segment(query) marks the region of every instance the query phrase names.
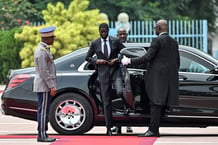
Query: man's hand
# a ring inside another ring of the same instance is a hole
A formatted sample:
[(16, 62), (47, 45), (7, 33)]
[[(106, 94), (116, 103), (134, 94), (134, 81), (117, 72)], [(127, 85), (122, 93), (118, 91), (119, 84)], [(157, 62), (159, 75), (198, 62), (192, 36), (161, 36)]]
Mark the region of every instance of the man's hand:
[(99, 59), (95, 62), (98, 64), (107, 64), (108, 62), (108, 61), (101, 59)]
[(56, 94), (56, 88), (54, 87), (52, 88), (50, 88), (50, 94), (51, 96), (55, 96)]
[(118, 60), (119, 59), (115, 58), (111, 60), (107, 63), (110, 65), (111, 65), (115, 64)]
[(131, 62), (130, 58), (129, 58), (124, 55), (121, 61), (122, 65), (126, 65), (131, 64)]

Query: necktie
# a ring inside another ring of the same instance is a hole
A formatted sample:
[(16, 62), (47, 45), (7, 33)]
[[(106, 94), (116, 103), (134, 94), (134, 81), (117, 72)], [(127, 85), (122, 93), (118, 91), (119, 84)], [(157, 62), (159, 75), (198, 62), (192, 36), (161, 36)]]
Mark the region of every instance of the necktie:
[(104, 40), (104, 54), (107, 59), (108, 57), (108, 50), (106, 42), (106, 40)]

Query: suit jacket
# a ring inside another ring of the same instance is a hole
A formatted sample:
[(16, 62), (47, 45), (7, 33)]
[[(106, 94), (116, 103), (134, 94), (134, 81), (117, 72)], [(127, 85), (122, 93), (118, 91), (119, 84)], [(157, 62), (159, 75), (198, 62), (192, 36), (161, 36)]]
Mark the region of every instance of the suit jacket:
[(53, 57), (48, 49), (48, 45), (42, 42), (40, 42), (38, 46), (35, 50), (34, 55), (35, 71), (36, 75), (34, 79), (33, 91), (36, 92), (50, 92), (50, 88), (55, 87), (56, 89), (56, 74), (55, 67), (53, 59)]
[[(93, 41), (91, 44), (88, 52), (86, 58), (87, 61), (95, 65), (98, 73), (99, 81), (101, 83), (107, 83), (111, 80), (114, 80), (121, 75), (120, 69), (119, 62), (114, 64), (115, 65), (101, 64), (96, 64), (97, 59), (103, 59), (109, 61), (115, 58), (118, 58), (119, 56), (120, 50), (125, 47), (120, 41), (118, 38), (113, 37), (109, 36), (109, 42), (111, 50), (110, 56), (107, 59), (105, 56), (102, 51), (101, 44), (101, 38), (99, 38)], [(95, 53), (97, 57), (92, 57)]]
[(159, 105), (167, 105), (169, 106), (174, 105), (178, 105), (178, 70), (180, 63), (180, 59), (178, 49), (178, 45), (177, 41), (172, 38), (166, 33), (164, 33), (158, 37), (153, 39), (147, 53), (143, 56), (138, 58), (132, 58), (131, 60), (131, 64), (139, 64), (149, 62), (148, 64), (148, 68), (147, 75), (145, 79), (147, 93), (152, 103)]

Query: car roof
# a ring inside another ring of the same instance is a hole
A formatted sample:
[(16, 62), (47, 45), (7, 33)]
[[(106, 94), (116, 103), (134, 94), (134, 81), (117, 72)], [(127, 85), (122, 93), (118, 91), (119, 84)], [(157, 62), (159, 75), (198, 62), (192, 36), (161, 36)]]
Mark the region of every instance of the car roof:
[[(214, 63), (214, 64), (218, 64), (218, 60), (210, 55), (196, 48), (188, 46), (183, 45), (179, 45), (179, 47), (180, 51), (184, 51), (188, 52), (186, 51), (193, 53), (197, 55), (199, 55), (205, 59), (206, 59)], [(69, 58), (69, 57), (73, 58), (71, 57), (76, 57), (85, 53), (87, 53), (87, 52), (89, 48), (88, 46), (83, 48), (82, 48), (74, 51), (55, 60), (55, 63), (57, 63), (65, 60)], [(124, 43), (125, 46), (129, 48), (134, 47), (132, 48), (137, 47), (149, 48), (150, 44), (151, 43)]]
[(203, 58), (208, 60), (212, 62), (217, 65), (218, 64), (218, 60), (209, 54), (203, 51), (193, 47), (183, 45), (179, 45), (179, 49), (181, 50), (190, 52), (200, 56), (203, 57)]
[[(181, 51), (185, 51), (191, 53), (195, 53), (193, 54), (199, 55), (205, 59), (209, 60), (211, 62), (215, 64), (213, 65), (217, 65), (218, 64), (218, 60), (210, 55), (196, 48), (191, 47), (183, 45), (179, 45), (180, 52)], [(80, 55), (84, 55), (85, 52), (86, 54), (89, 48), (87, 45), (87, 47), (81, 48), (63, 56), (56, 59), (55, 60), (55, 64), (65, 61), (65, 60), (70, 58), (79, 57)], [(18, 69), (14, 70), (10, 70), (10, 73), (8, 75), (9, 78), (16, 74), (21, 72), (24, 73), (30, 73), (34, 71), (34, 67), (28, 67), (30, 68)], [(149, 48), (150, 44), (151, 43), (125, 43), (123, 44), (127, 47), (138, 47)]]
[[(179, 45), (179, 48), (182, 52), (182, 50), (188, 52), (186, 51), (193, 53), (197, 55), (199, 55), (205, 59), (206, 59), (212, 62), (217, 65), (218, 64), (218, 60), (212, 56), (207, 53), (203, 52), (203, 51), (193, 47), (183, 45)], [(135, 47), (133, 46), (142, 47), (148, 48), (150, 47), (150, 43), (125, 43), (125, 46), (128, 47)]]

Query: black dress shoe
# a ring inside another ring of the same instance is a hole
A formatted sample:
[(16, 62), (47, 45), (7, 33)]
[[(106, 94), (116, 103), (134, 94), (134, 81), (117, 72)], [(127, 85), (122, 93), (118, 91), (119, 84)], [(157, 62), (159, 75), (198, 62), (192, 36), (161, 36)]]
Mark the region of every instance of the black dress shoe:
[(109, 136), (112, 136), (112, 131), (111, 130), (107, 130), (106, 134)]
[(111, 130), (112, 132), (116, 132), (117, 130), (117, 126), (113, 127)]
[(139, 135), (139, 137), (159, 137), (160, 136), (159, 132), (155, 133), (157, 132), (153, 132), (149, 130), (147, 131), (143, 134)]
[(133, 132), (132, 128), (128, 126), (126, 128), (126, 132), (130, 133)]
[(121, 134), (121, 126), (116, 126), (112, 128), (111, 131), (117, 133), (117, 134)]
[(56, 141), (56, 138), (49, 138), (51, 137), (42, 138), (38, 137), (37, 140), (37, 142), (52, 142)]

